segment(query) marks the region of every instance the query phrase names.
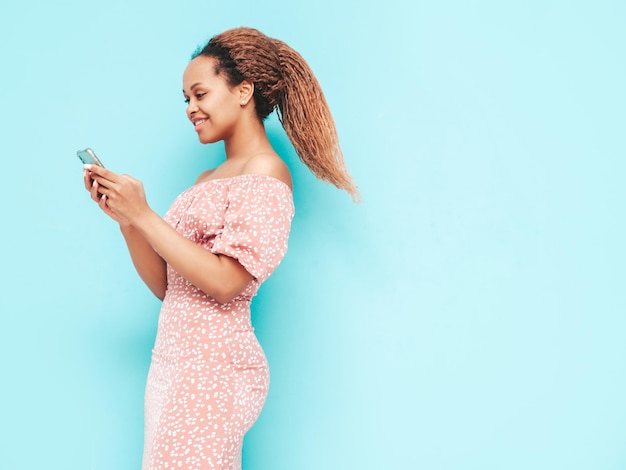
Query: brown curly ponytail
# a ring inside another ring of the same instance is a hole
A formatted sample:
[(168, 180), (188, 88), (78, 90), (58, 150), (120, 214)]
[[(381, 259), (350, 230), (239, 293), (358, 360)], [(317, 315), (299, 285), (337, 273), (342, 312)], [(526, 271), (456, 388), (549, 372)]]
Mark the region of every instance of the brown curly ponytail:
[(204, 56), (216, 59), (216, 73), (222, 73), (232, 87), (247, 79), (255, 85), (254, 99), (257, 116), (263, 121), (276, 107), (281, 124), (300, 158), (317, 177), (347, 191), (355, 201), (361, 199), (358, 190), (345, 165), (334, 122), (321, 88), (314, 74), (302, 56), (284, 42), (269, 37), (255, 29), (242, 27), (226, 31), (214, 37), (191, 57)]

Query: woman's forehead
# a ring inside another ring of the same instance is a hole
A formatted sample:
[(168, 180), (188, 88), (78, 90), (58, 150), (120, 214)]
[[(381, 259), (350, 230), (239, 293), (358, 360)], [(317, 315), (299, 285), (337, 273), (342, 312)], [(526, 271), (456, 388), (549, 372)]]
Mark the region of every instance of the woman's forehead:
[(189, 87), (193, 84), (199, 81), (212, 81), (219, 78), (215, 72), (215, 59), (208, 57), (198, 56), (188, 63), (183, 74), (183, 85)]

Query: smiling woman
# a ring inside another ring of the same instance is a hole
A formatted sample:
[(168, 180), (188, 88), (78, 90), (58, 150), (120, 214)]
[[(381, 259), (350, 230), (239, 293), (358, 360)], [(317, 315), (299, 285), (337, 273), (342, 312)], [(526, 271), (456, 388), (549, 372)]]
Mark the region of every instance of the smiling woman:
[(141, 182), (127, 175), (120, 175), (101, 167), (86, 164), (84, 179), (86, 188), (103, 211), (119, 224), (136, 269), (148, 288), (163, 301), (145, 396), (145, 439), (143, 469), (183, 468), (188, 469), (240, 469), (243, 438), (261, 412), (268, 391), (269, 375), (267, 361), (251, 327), (250, 302), (263, 281), (271, 274), (285, 254), (294, 210), (289, 169), (269, 143), (262, 121), (277, 107), (281, 121), (299, 156), (316, 175), (358, 198), (357, 190), (344, 165), (333, 121), (319, 84), (305, 61), (290, 47), (251, 28), (238, 28), (218, 35), (193, 56), (183, 75), (183, 92), (187, 105), (187, 115), (203, 144), (224, 141), (227, 161), (200, 174), (195, 185), (181, 193), (162, 220), (147, 204)]
[(252, 124), (262, 125), (262, 123), (249, 120), (238, 120), (239, 116), (249, 101), (254, 87), (252, 83), (244, 81), (232, 88), (227, 84), (222, 76), (216, 73), (216, 60), (208, 57), (196, 57), (189, 65), (185, 71), (183, 79), (184, 88), (183, 92), (187, 105), (187, 113), (202, 143), (211, 143), (221, 140), (224, 135), (231, 134), (235, 131), (234, 126), (240, 126)]

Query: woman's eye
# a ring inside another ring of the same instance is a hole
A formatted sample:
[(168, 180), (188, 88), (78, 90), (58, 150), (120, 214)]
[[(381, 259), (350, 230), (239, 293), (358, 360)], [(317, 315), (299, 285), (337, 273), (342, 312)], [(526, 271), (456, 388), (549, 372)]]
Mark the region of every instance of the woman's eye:
[[(206, 92), (201, 92), (203, 93), (198, 93), (194, 95), (195, 99), (197, 100), (201, 100), (204, 95), (206, 95)], [(184, 102), (187, 104), (191, 103), (190, 102), (190, 97), (186, 96), (184, 96)]]

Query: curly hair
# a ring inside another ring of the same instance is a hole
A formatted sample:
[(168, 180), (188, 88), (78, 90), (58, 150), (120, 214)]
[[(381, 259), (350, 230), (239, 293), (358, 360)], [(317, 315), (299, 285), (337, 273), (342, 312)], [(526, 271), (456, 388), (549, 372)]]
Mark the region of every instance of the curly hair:
[(263, 121), (276, 108), (279, 119), (299, 157), (317, 177), (347, 191), (356, 202), (360, 199), (358, 190), (345, 165), (334, 121), (320, 85), (309, 66), (299, 53), (282, 41), (269, 37), (254, 28), (241, 27), (226, 31), (211, 38), (207, 44), (196, 51), (191, 57), (205, 56), (215, 59), (217, 74), (222, 74), (230, 86), (235, 86), (246, 80), (255, 84), (253, 97), (258, 118)]

